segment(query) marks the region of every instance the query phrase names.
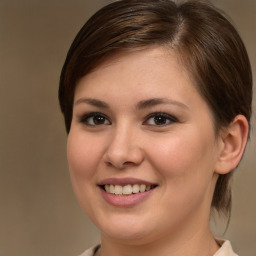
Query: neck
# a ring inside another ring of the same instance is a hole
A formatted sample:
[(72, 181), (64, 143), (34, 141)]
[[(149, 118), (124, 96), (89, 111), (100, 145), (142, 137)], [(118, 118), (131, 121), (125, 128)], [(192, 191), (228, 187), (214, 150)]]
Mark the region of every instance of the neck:
[(205, 256), (213, 256), (215, 252), (219, 249), (219, 247), (211, 233), (209, 229), (203, 233), (199, 230), (195, 233), (189, 237), (183, 238), (183, 239), (175, 234), (175, 236), (171, 237), (166, 236), (150, 242), (145, 242), (133, 241), (125, 242), (110, 238), (102, 233), (102, 242), (101, 249), (98, 251), (97, 256), (131, 256), (129, 255), (138, 256), (156, 256), (154, 255), (163, 256), (167, 255), (172, 256), (196, 256), (200, 255)]

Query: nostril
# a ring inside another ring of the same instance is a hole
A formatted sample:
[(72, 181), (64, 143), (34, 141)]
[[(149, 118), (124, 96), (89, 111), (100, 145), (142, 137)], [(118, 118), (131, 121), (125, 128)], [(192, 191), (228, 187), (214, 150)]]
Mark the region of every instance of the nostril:
[(104, 162), (109, 166), (112, 166), (119, 169), (123, 169), (129, 166), (134, 166), (138, 165), (142, 162), (144, 158), (143, 151), (132, 139), (128, 140), (122, 140), (119, 136), (117, 140), (117, 137), (106, 150), (106, 151), (103, 157)]
[(105, 158), (105, 163), (106, 165), (114, 167), (118, 169), (125, 169), (125, 168), (137, 165), (136, 162), (128, 161), (123, 161), (120, 159), (115, 159)]

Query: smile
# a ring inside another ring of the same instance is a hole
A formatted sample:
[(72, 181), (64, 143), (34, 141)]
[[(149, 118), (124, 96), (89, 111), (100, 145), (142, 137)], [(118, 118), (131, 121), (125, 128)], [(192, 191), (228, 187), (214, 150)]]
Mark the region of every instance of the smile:
[(100, 189), (102, 196), (107, 203), (113, 206), (120, 207), (132, 207), (143, 202), (152, 195), (158, 186), (159, 185), (145, 180), (129, 177), (124, 178), (120, 178), (110, 177), (112, 178), (103, 179), (97, 184)]
[(137, 184), (131, 185), (133, 184), (128, 184), (123, 186), (119, 185), (106, 184), (108, 185), (104, 185), (103, 188), (107, 193), (113, 194), (121, 196), (125, 196), (135, 194), (142, 193), (153, 189), (157, 186), (155, 185)]

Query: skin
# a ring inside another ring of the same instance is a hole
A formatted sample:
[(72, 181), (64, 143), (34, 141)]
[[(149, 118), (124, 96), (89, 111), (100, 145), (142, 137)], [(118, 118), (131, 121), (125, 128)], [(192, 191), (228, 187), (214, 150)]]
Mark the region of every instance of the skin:
[[(132, 52), (120, 53), (107, 60), (79, 81), (75, 91), (72, 123), (67, 145), (68, 159), (73, 187), (79, 202), (84, 211), (101, 231), (101, 249), (98, 254), (103, 256), (128, 255), (212, 255), (219, 249), (209, 229), (209, 221), (211, 202), (218, 175), (223, 172), (226, 148), (223, 137), (215, 135), (212, 113), (205, 101), (201, 98), (187, 72), (174, 52), (159, 47)], [(148, 198), (132, 207), (120, 207), (111, 205), (105, 201), (98, 185), (104, 178), (138, 178), (158, 185)], [(167, 113), (159, 123), (149, 114), (156, 113)], [(100, 113), (101, 123), (95, 123), (95, 118), (86, 115), (95, 112)], [(147, 101), (155, 98), (160, 99), (153, 104), (141, 104), (142, 101)], [(95, 100), (99, 101), (104, 104), (95, 104)], [(230, 142), (232, 136), (226, 134)]]

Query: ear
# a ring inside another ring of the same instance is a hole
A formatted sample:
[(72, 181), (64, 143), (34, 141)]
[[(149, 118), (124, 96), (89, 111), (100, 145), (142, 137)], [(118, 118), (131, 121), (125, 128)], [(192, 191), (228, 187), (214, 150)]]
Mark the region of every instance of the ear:
[(226, 174), (235, 169), (238, 165), (243, 155), (246, 145), (248, 136), (249, 128), (248, 122), (244, 115), (237, 115), (233, 120), (229, 126), (221, 133), (220, 138), (221, 142), (221, 146), (217, 162), (215, 168), (215, 173), (222, 174)]

